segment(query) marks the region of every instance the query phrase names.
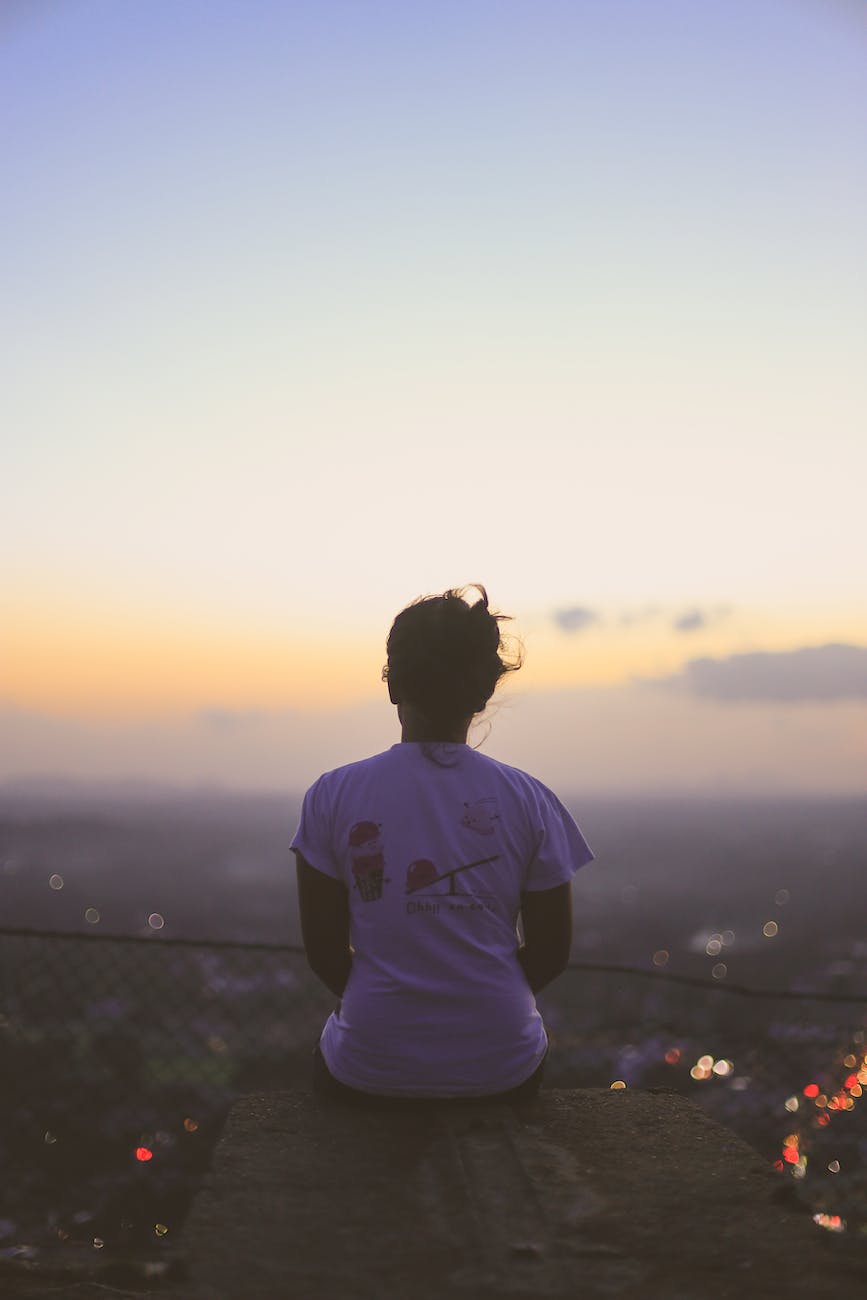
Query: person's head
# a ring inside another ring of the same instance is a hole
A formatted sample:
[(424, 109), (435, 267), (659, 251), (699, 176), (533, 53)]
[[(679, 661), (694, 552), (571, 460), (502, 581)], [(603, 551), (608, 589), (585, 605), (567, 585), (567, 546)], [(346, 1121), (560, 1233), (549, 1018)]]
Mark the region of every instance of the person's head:
[[(446, 732), (467, 723), (485, 708), (501, 677), (521, 667), (520, 651), (506, 658), (499, 625), (509, 617), (490, 611), (486, 589), (478, 583), (438, 595), (418, 598), (396, 616), (387, 639), (387, 663), (382, 670), (392, 704), (409, 708), (435, 728)], [(470, 587), (477, 589), (481, 599), (470, 605), (463, 599)]]

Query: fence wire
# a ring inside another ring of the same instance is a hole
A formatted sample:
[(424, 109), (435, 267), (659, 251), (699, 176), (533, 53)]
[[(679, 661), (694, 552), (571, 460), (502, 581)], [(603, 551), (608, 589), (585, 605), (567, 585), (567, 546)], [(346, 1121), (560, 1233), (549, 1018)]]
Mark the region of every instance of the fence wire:
[[(0, 1183), (0, 1257), (16, 1258), (63, 1244), (141, 1250), (171, 1239), (183, 1222), (232, 1100), (246, 1092), (309, 1086), (310, 1056), (322, 1022), (335, 1002), (308, 971), (300, 948), (234, 943), (210, 944), (152, 937), (145, 939), (0, 930), (0, 1152), (6, 1176)], [(662, 1087), (685, 1093), (750, 1142), (779, 1172), (813, 1213), (867, 1241), (867, 1053), (864, 1000), (848, 995), (795, 993), (727, 986), (664, 972), (576, 963), (539, 999), (552, 1042), (546, 1073), (548, 1086)]]

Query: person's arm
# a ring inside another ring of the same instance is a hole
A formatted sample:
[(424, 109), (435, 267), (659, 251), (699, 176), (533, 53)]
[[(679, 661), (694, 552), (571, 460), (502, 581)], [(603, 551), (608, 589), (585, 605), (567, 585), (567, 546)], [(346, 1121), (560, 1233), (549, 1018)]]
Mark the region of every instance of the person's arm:
[(313, 868), (295, 849), (296, 867), (301, 932), (309, 966), (322, 982), (339, 998), (343, 994), (351, 967), (349, 904), (346, 886), (341, 882)]
[(524, 943), (518, 950), (517, 955), (531, 989), (535, 993), (557, 978), (567, 966), (572, 943), (572, 903), (571, 882), (566, 882), (551, 889), (525, 892), (521, 896), (521, 915)]

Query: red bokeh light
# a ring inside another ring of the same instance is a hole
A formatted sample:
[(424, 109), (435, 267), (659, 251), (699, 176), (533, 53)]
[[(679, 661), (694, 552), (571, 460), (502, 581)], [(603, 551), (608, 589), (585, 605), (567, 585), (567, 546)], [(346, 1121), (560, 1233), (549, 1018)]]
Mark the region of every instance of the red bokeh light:
[(150, 1161), (153, 1157), (153, 1152), (146, 1147), (141, 1146), (136, 1149), (136, 1159), (141, 1162), (145, 1162)]
[(817, 1084), (811, 1083), (804, 1088), (803, 1092), (806, 1097), (814, 1098), (819, 1095), (819, 1088)]

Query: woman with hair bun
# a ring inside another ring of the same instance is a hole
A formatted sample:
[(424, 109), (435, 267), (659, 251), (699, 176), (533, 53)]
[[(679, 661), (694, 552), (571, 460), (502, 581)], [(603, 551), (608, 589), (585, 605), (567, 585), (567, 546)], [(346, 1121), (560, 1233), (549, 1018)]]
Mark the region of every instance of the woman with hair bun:
[(389, 633), (384, 677), (401, 726), (401, 740), (381, 754), (326, 772), (307, 791), (294, 841), (302, 934), (310, 967), (341, 1001), (324, 1026), (314, 1057), (314, 1085), (321, 1094), (353, 1104), (382, 1103), (384, 1099), (529, 1100), (540, 1086), (548, 1039), (533, 995), (560, 974), (568, 962), (572, 934), (571, 877), (593, 856), (575, 821), (552, 791), (524, 771), (485, 756), (466, 743), (470, 723), (485, 708), (502, 676), (521, 667), (520, 653), (509, 657), (499, 626), (507, 617), (491, 612), (485, 587), (474, 583), (479, 600), (466, 602), (468, 587), (418, 599), (397, 614)]

